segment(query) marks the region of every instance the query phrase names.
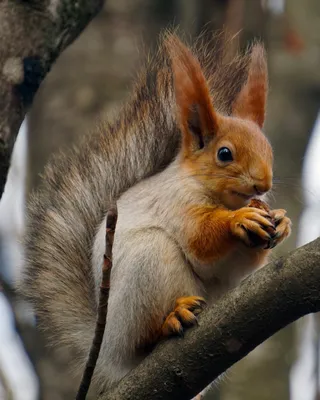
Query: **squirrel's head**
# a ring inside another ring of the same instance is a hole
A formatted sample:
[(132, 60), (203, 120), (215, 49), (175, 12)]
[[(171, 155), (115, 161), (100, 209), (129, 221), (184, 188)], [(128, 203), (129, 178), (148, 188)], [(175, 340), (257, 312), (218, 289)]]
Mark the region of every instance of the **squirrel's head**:
[(167, 47), (172, 63), (177, 109), (177, 117), (182, 136), (182, 146), (180, 154), (180, 161), (183, 167), (191, 175), (201, 182), (207, 194), (216, 198), (227, 208), (236, 209), (247, 205), (251, 198), (264, 194), (271, 189), (273, 156), (271, 146), (262, 131), (265, 115), (267, 91), (267, 66), (263, 47), (259, 44), (254, 45), (251, 50), (247, 79), (236, 98), (233, 104), (231, 115), (225, 116), (215, 110), (210, 94), (209, 87), (198, 61), (188, 48), (183, 45), (174, 35), (167, 38)]

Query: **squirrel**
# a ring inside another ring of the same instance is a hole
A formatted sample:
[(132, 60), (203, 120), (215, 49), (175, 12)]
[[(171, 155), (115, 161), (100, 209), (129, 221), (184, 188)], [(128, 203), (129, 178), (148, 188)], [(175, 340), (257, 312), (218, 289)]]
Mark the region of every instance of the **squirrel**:
[(115, 384), (142, 360), (161, 338), (182, 333), (185, 328), (194, 324), (205, 303), (212, 303), (247, 275), (264, 264), (271, 249), (289, 235), (291, 223), (284, 210), (270, 210), (262, 198), (272, 187), (272, 148), (262, 131), (265, 115), (267, 91), (267, 67), (263, 46), (257, 43), (248, 51), (227, 64), (208, 55), (208, 47), (198, 42), (193, 49), (187, 48), (175, 34), (167, 34), (156, 57), (141, 75), (131, 100), (113, 124), (103, 124), (74, 149), (55, 157), (46, 167), (41, 188), (34, 193), (27, 205), (27, 232), (25, 240), (25, 271), (20, 290), (33, 302), (43, 328), (49, 330), (56, 342), (77, 351), (79, 368), (83, 368), (93, 339), (105, 243), (105, 221), (107, 211), (116, 205), (118, 214), (113, 246), (113, 261), (106, 328), (95, 374), (99, 387), (110, 387)]

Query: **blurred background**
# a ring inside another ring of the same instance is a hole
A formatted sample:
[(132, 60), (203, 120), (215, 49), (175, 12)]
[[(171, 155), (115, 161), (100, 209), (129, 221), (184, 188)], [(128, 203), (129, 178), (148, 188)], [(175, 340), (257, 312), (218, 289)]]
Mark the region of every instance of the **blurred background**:
[[(320, 0), (107, 0), (104, 9), (79, 38), (62, 54), (38, 92), (32, 110), (19, 134), (13, 172), (0, 208), (0, 232), (6, 239), (7, 268), (5, 272), (9, 280), (19, 273), (15, 268), (21, 250), (17, 242), (23, 231), (23, 198), (39, 183), (39, 176), (50, 154), (64, 146), (69, 146), (75, 138), (93, 127), (98, 118), (116, 110), (127, 97), (137, 70), (146, 53), (155, 48), (160, 30), (169, 26), (179, 25), (189, 38), (196, 36), (204, 30), (211, 32), (224, 28), (237, 37), (238, 45), (243, 49), (255, 38), (261, 39), (267, 48), (270, 79), (270, 89), (267, 121), (265, 130), (273, 146), (275, 154), (275, 178), (273, 206), (286, 209), (293, 222), (293, 233), (290, 239), (274, 253), (276, 257), (319, 236), (320, 231), (320, 117), (317, 123), (320, 101)], [(305, 318), (281, 331), (232, 368), (220, 382), (204, 394), (204, 399), (227, 400), (320, 400), (319, 353), (320, 318), (315, 315)], [(66, 371), (69, 355), (45, 348), (46, 339), (41, 335), (35, 340), (34, 332), (28, 334), (27, 322), (22, 330), (31, 358), (40, 377), (42, 398), (53, 400), (73, 398), (77, 385)], [(0, 380), (4, 385), (6, 373), (1, 363), (0, 351)], [(28, 321), (26, 307), (21, 305), (20, 313)], [(11, 221), (9, 231), (6, 217)]]

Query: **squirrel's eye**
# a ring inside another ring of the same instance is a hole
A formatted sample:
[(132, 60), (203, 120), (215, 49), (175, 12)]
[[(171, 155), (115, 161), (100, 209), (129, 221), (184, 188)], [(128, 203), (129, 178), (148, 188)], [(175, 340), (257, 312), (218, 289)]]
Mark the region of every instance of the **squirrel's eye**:
[(218, 159), (223, 162), (228, 162), (233, 161), (233, 158), (232, 153), (230, 149), (226, 147), (221, 147), (218, 151)]

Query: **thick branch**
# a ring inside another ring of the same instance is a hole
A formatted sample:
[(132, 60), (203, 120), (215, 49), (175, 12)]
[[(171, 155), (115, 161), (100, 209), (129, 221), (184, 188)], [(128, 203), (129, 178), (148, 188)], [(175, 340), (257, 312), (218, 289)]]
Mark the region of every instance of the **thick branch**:
[(9, 161), (16, 135), (27, 110), (40, 84), (58, 56), (80, 33), (101, 8), (104, 0), (32, 0), (28, 1), (2, 0), (0, 4), (0, 133), (0, 195), (2, 194), (9, 166)]
[[(7, 178), (12, 150), (19, 128), (39, 86), (54, 62), (60, 54), (81, 32), (102, 7), (104, 0), (31, 0), (27, 1), (7, 0), (0, 0), (0, 7), (0, 153), (0, 198), (1, 198)], [(28, 330), (24, 326), (24, 340)], [(32, 353), (37, 353), (33, 347)], [(0, 248), (0, 255), (2, 258), (2, 252)], [(38, 334), (33, 332), (33, 337)], [(11, 295), (7, 298), (11, 301)]]
[(142, 399), (189, 400), (231, 366), (244, 357), (257, 346), (280, 329), (304, 315), (320, 310), (320, 238), (313, 242), (296, 250), (287, 256), (273, 262), (250, 276), (237, 288), (230, 292), (213, 307), (205, 311), (200, 317), (199, 326), (188, 331), (184, 338), (171, 339), (161, 345), (133, 371), (112, 391), (101, 396), (99, 400), (134, 400)]

